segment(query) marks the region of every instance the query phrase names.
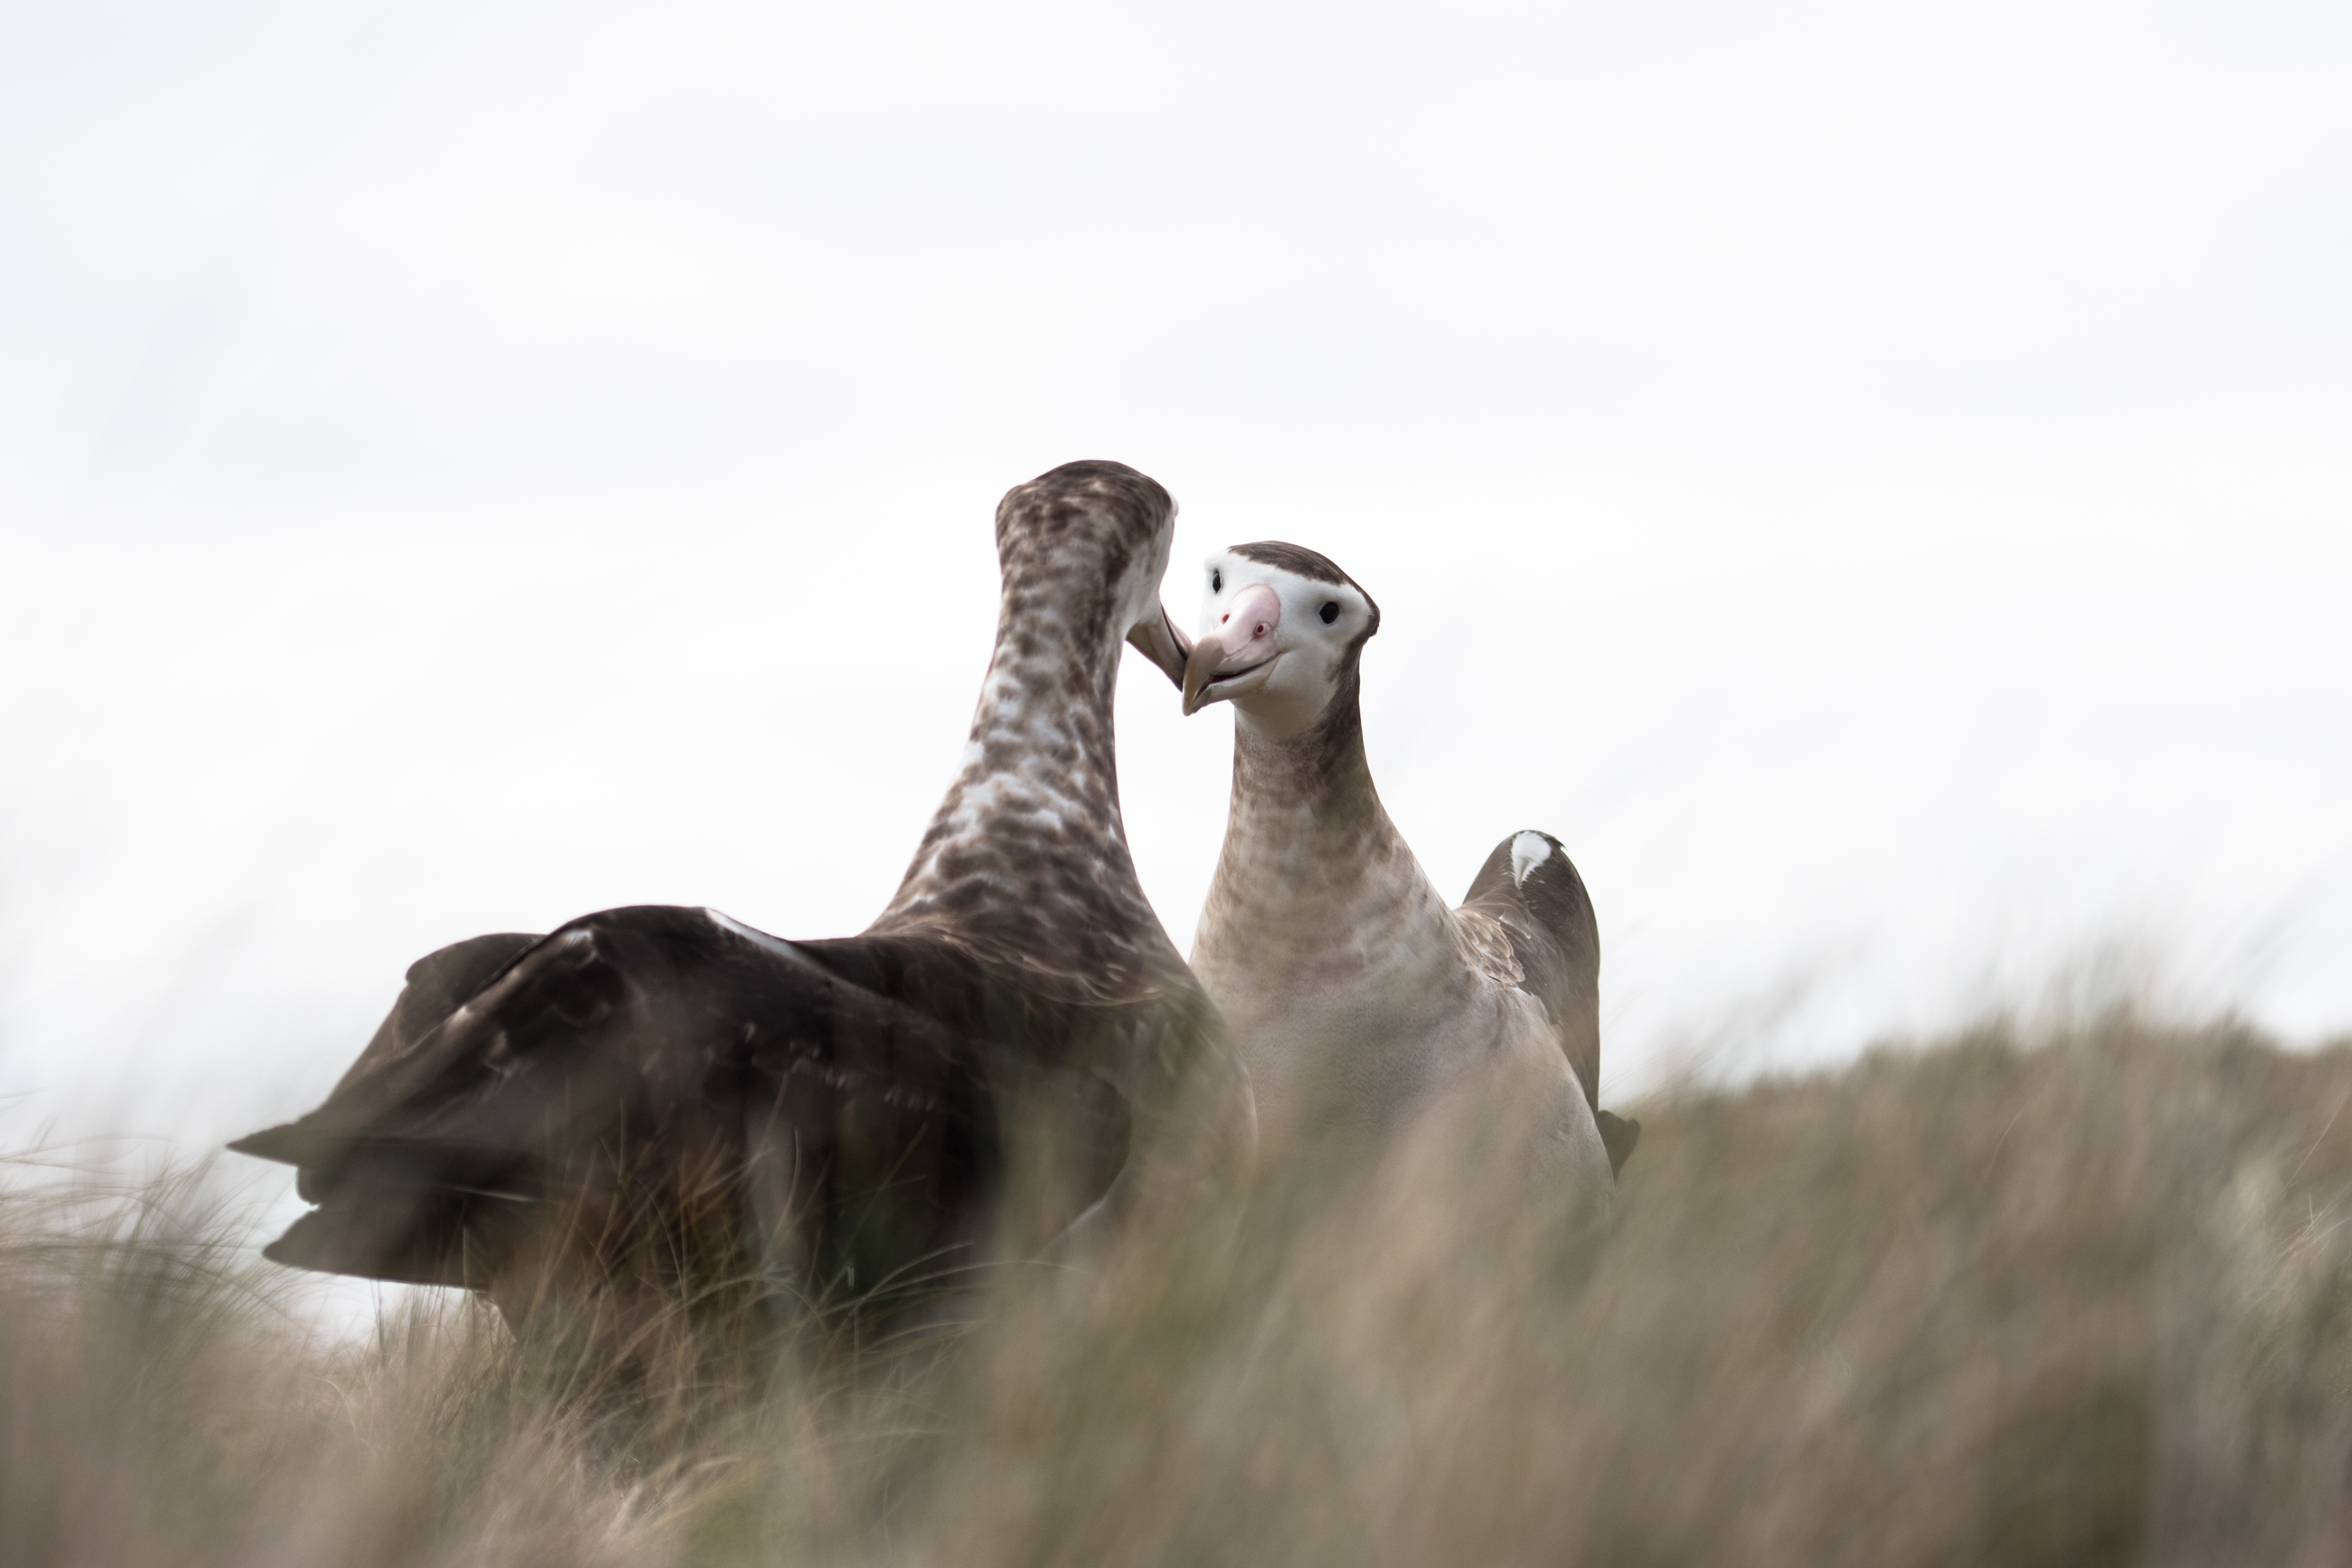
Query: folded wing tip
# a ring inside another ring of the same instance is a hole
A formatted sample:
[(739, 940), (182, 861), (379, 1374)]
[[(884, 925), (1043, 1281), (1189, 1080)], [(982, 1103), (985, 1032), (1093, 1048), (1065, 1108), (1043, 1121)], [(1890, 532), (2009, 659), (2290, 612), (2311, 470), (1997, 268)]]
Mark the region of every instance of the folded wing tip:
[(266, 1129), (226, 1144), (228, 1152), (289, 1164), (299, 1164), (300, 1161), (296, 1152), (289, 1146), (295, 1141), (298, 1123), (288, 1123)]

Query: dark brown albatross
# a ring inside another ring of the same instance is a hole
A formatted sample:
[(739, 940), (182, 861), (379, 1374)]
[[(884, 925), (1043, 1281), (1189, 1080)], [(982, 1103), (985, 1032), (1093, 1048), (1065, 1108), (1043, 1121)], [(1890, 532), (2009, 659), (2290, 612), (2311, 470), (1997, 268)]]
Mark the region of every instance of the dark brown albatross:
[(513, 1320), (544, 1289), (620, 1281), (690, 1289), (714, 1272), (760, 1268), (784, 1289), (821, 1300), (969, 1268), (986, 1258), (992, 1215), (1041, 1106), (1065, 1146), (1062, 1223), (1087, 1203), (1231, 1163), (1255, 1138), (1248, 1084), (1213, 1008), (1155, 918), (1133, 870), (1118, 801), (1112, 701), (1124, 641), (1180, 683), (1187, 646), (1159, 604), (1175, 506), (1160, 485), (1122, 464), (1081, 461), (1013, 489), (996, 510), (1003, 593), (997, 638), (961, 765), (889, 907), (856, 938), (787, 942), (700, 908), (636, 907), (586, 916), (547, 936), (479, 936), (422, 959), (383, 1026), (319, 1110), (230, 1146), (298, 1167), (300, 1194), (316, 1205), (266, 1253), (292, 1266), (402, 1281), (487, 1289)]

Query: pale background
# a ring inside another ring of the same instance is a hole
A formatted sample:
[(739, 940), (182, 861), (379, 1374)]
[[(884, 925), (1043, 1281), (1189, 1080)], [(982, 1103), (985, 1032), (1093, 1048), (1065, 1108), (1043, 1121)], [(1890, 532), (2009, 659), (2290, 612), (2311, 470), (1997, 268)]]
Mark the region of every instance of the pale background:
[[(448, 940), (636, 901), (706, 903), (790, 936), (852, 932), (884, 903), (956, 760), (994, 620), (991, 509), (1005, 487), (1074, 457), (1131, 461), (1183, 504), (1168, 600), (1189, 625), (1206, 549), (1282, 536), (1333, 555), (1385, 608), (1365, 669), (1372, 762), (1390, 808), (1439, 884), (1457, 893), (1497, 837), (1536, 825), (1567, 840), (1601, 912), (1606, 1082), (1619, 1098), (1694, 1061), (1727, 1074), (1839, 1059), (1875, 1038), (2136, 988), (2192, 1012), (2232, 1008), (2299, 1044), (2352, 1026), (2352, 16), (2342, 4), (1013, 6), (201, 4), (0, 9), (0, 1079), (9, 1134), (152, 1133), (194, 1148), (307, 1109), (346, 1066), (417, 953)], [(1143, 881), (1183, 946), (1222, 834), (1230, 732), (1130, 658), (1119, 711), (1124, 801)]]

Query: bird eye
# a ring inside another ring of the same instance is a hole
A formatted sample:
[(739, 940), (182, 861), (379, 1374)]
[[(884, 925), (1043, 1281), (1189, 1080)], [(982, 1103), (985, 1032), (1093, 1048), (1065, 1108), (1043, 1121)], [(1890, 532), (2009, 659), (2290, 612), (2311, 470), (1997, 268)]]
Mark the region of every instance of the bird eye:
[(1322, 605), (1319, 614), (1323, 624), (1329, 625), (1336, 621), (1339, 613), (1339, 607), (1336, 601), (1328, 601)]
[(1211, 584), (1213, 592), (1222, 592), (1222, 572), (1213, 571)]

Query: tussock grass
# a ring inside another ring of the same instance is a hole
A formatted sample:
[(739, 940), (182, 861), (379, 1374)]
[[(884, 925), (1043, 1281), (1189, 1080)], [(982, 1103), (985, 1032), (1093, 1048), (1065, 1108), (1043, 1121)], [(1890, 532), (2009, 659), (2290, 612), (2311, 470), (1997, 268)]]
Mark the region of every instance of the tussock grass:
[(1377, 1171), (1302, 1160), (1271, 1171), (1245, 1211), (1168, 1216), (1095, 1277), (1024, 1267), (993, 1281), (971, 1328), (847, 1354), (817, 1336), (772, 1336), (754, 1357), (688, 1342), (612, 1377), (555, 1336), (516, 1343), (486, 1309), (458, 1298), (402, 1310), (357, 1344), (309, 1329), (201, 1169), (116, 1191), (31, 1171), (0, 1190), (0, 1538), (17, 1564), (1526, 1563), (1814, 1564), (2340, 1562), (2352, 1540), (2352, 1047), (2289, 1055), (2233, 1026), (2169, 1027), (2122, 1012), (2038, 1037), (2001, 1026), (1805, 1078), (1658, 1098), (1607, 1226), (1580, 1226), (1496, 1170), (1479, 1140), (1426, 1139)]

